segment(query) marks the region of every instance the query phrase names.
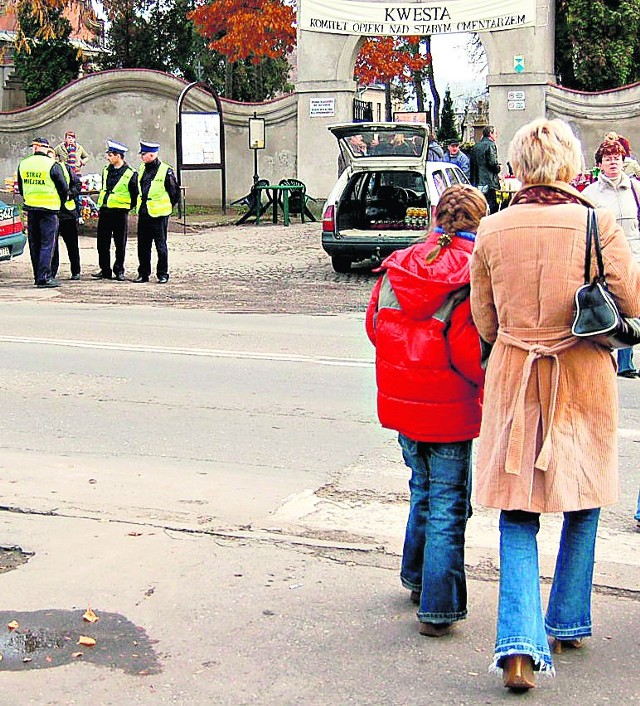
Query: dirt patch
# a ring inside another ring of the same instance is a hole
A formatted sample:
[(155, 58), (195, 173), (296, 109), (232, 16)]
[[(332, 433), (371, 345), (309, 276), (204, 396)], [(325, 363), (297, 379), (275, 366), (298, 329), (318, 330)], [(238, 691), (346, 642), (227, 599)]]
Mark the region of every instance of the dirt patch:
[(12, 547), (0, 547), (0, 574), (6, 573), (10, 571), (14, 570), (27, 563), (33, 555), (33, 553), (23, 551), (20, 547), (14, 546)]
[(164, 285), (158, 284), (154, 276), (149, 283), (135, 285), (132, 281), (137, 275), (136, 239), (130, 237), (127, 250), (125, 282), (92, 279), (89, 273), (98, 270), (94, 236), (81, 236), (82, 279), (77, 282), (68, 281), (69, 273), (66, 251), (62, 245), (59, 278), (63, 285), (55, 290), (35, 290), (28, 252), (15, 260), (0, 265), (0, 294), (2, 298), (24, 298), (26, 289), (33, 298), (53, 299), (58, 302), (109, 303), (205, 308), (217, 311), (266, 313), (327, 313), (364, 312), (376, 277), (366, 266), (347, 274), (338, 274), (333, 271), (330, 260), (321, 248), (321, 229), (318, 223), (293, 224), (288, 227), (269, 223), (264, 225), (224, 226), (203, 229), (187, 233), (173, 232), (169, 235), (170, 282)]

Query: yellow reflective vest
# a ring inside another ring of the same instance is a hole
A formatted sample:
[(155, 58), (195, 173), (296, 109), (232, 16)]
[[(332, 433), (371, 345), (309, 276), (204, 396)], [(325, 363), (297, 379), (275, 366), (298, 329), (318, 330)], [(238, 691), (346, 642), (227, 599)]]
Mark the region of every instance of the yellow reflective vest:
[[(154, 217), (166, 216), (170, 215), (173, 209), (169, 195), (164, 185), (165, 178), (169, 169), (169, 165), (161, 161), (157, 172), (151, 183), (148, 194), (146, 203), (149, 216)], [(140, 192), (137, 203), (137, 210), (139, 211), (142, 201), (142, 179), (146, 165), (142, 163), (139, 169), (139, 174)]]
[(126, 169), (107, 198), (105, 202), (108, 167), (104, 167), (102, 177), (102, 185), (97, 204), (99, 209), (104, 205), (108, 208), (124, 209), (128, 210), (132, 207), (129, 185), (130, 178), (134, 174), (134, 170), (130, 166)]
[(55, 185), (50, 175), (51, 169), (55, 162), (48, 156), (36, 153), (21, 160), (18, 169), (22, 182), (24, 203), (26, 206), (54, 211), (59, 211), (61, 207), (61, 200)]
[[(74, 199), (70, 198), (64, 203), (64, 208), (72, 213), (76, 208), (76, 204)], [(67, 185), (69, 187), (71, 182), (69, 172), (67, 168), (64, 165), (62, 168)]]

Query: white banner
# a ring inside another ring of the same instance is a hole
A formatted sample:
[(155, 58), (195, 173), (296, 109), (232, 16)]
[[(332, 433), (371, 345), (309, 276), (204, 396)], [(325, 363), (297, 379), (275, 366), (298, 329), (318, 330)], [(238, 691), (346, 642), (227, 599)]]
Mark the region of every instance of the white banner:
[(299, 28), (303, 30), (342, 34), (379, 36), (384, 35), (424, 35), (492, 31), (535, 26), (536, 0), (452, 0), (440, 2), (389, 2), (382, 0), (299, 0), (300, 6)]

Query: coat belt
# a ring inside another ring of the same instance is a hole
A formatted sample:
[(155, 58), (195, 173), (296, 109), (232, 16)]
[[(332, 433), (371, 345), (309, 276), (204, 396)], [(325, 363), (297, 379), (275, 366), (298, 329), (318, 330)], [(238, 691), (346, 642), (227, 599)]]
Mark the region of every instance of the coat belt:
[(552, 358), (552, 374), (550, 403), (548, 409), (544, 411), (546, 432), (541, 449), (536, 459), (534, 467), (543, 471), (547, 471), (552, 455), (552, 430), (556, 408), (560, 373), (560, 363), (558, 354), (570, 348), (579, 341), (574, 337), (565, 338), (549, 346), (538, 343), (529, 343), (505, 331), (500, 328), (497, 338), (507, 345), (515, 347), (527, 352), (517, 396), (513, 419), (508, 442), (505, 466), (506, 473), (520, 475), (522, 465), (525, 445), (525, 438), (526, 394), (530, 381), (533, 365), (541, 358)]

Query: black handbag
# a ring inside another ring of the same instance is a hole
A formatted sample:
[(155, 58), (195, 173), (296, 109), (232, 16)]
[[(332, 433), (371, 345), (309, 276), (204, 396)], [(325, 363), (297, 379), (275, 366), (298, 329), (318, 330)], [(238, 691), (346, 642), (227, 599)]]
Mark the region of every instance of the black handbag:
[[(589, 208), (587, 218), (584, 285), (578, 288), (575, 295), (575, 315), (571, 331), (573, 335), (583, 338), (594, 338), (596, 343), (611, 348), (626, 348), (640, 343), (640, 318), (622, 317), (615, 302), (607, 287), (595, 209)], [(592, 242), (595, 249), (597, 268), (596, 275), (591, 280), (591, 260)]]

